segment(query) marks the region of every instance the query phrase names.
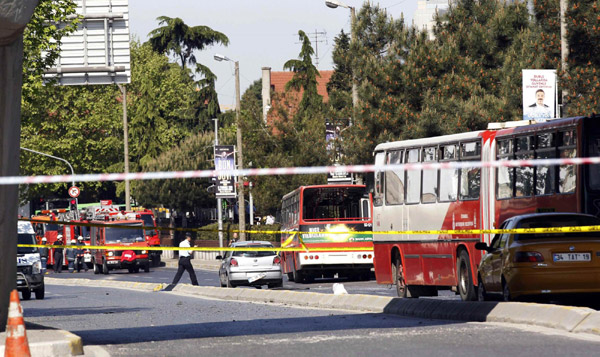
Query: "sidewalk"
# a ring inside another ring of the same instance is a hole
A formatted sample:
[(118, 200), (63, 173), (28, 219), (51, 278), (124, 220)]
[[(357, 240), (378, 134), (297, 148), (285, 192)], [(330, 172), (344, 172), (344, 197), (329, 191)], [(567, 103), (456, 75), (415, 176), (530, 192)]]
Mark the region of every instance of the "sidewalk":
[[(206, 270), (211, 271), (218, 271), (221, 264), (221, 260), (216, 260), (192, 259), (191, 262), (194, 269)], [(178, 259), (163, 259), (162, 261), (165, 265), (165, 267), (172, 268), (178, 268)]]
[[(80, 337), (64, 330), (55, 329), (48, 327), (32, 323), (25, 321), (25, 327), (30, 351), (32, 356), (62, 356), (83, 355), (84, 353), (82, 341)], [(4, 355), (4, 348), (7, 334), (3, 331), (0, 335), (0, 355)]]

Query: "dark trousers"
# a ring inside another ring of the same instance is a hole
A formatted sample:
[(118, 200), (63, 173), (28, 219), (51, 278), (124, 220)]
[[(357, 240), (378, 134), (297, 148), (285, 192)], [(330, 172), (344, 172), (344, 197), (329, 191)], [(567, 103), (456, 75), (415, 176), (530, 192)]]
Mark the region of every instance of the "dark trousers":
[(78, 272), (82, 269), (84, 269), (87, 273), (88, 269), (87, 263), (85, 263), (83, 256), (80, 256), (76, 258), (76, 263), (75, 267)]
[(55, 252), (54, 255), (54, 272), (59, 273), (62, 271), (63, 259), (63, 254), (58, 252)]
[(194, 285), (198, 285), (198, 283), (197, 278), (192, 265), (191, 262), (191, 257), (187, 256), (189, 257), (181, 257), (179, 258), (178, 269), (176, 274), (173, 280), (172, 285), (176, 285), (179, 281), (183, 274), (184, 270), (187, 270), (190, 276), (191, 281), (193, 286)]

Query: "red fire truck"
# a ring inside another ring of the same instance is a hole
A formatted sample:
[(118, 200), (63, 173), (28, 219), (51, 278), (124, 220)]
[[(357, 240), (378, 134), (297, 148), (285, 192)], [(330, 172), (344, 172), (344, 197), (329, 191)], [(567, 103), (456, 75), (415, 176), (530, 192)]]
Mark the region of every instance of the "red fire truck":
[[(32, 216), (31, 218), (37, 221), (44, 221), (43, 223), (37, 222), (32, 222), (38, 244), (42, 244), (42, 238), (46, 238), (46, 244), (51, 245), (56, 242), (58, 234), (63, 234), (63, 227), (55, 222), (59, 220), (59, 216), (61, 216), (67, 212), (66, 210), (44, 210), (38, 215)], [(47, 263), (48, 267), (54, 264), (54, 250), (50, 249)], [(64, 258), (62, 262), (65, 262)]]
[[(141, 219), (144, 223), (144, 227), (157, 227), (154, 216), (153, 212), (149, 209), (145, 209), (137, 211), (122, 211), (122, 214), (126, 215), (129, 217), (135, 217), (135, 219)], [(156, 229), (145, 229), (146, 236), (145, 237), (148, 247), (160, 247), (161, 243), (160, 240), (159, 231)], [(150, 250), (148, 253), (152, 266), (160, 266), (162, 250)]]
[[(146, 273), (150, 271), (147, 246), (142, 219), (116, 218), (106, 214), (103, 220), (100, 220), (101, 215), (99, 211), (94, 220), (90, 220), (91, 227), (90, 232), (92, 246), (105, 246), (106, 249), (91, 249), (93, 270), (95, 274), (103, 273), (108, 274), (109, 270), (126, 269), (131, 273), (138, 273), (141, 267)], [(118, 247), (121, 249), (111, 249), (111, 247)]]

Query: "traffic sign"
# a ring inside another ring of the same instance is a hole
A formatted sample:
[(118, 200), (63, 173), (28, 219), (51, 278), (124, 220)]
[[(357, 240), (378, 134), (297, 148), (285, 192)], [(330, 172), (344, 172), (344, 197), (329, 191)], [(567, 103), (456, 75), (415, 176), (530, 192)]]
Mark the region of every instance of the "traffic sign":
[(80, 189), (76, 186), (71, 186), (68, 191), (69, 195), (73, 198), (77, 198), (80, 194)]

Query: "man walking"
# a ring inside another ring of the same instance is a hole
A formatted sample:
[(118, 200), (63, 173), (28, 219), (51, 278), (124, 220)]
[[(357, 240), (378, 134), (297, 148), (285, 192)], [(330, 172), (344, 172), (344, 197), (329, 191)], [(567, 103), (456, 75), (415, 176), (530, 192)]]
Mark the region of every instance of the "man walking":
[[(198, 285), (198, 281), (191, 262), (191, 257), (192, 251), (188, 250), (179, 250), (179, 256), (178, 269), (172, 283), (163, 290), (167, 291), (171, 291), (181, 278), (184, 270), (187, 270), (190, 276), (191, 281), (193, 285)], [(187, 248), (191, 247), (190, 243), (192, 238), (191, 233), (186, 233), (185, 238), (179, 245), (180, 248)]]
[[(62, 247), (58, 247), (53, 249), (54, 251), (53, 255), (54, 259), (54, 273), (61, 273), (62, 269), (63, 261), (63, 249)], [(57, 239), (54, 243), (53, 245), (58, 246), (62, 246), (63, 244), (63, 236), (62, 234), (58, 234)]]

